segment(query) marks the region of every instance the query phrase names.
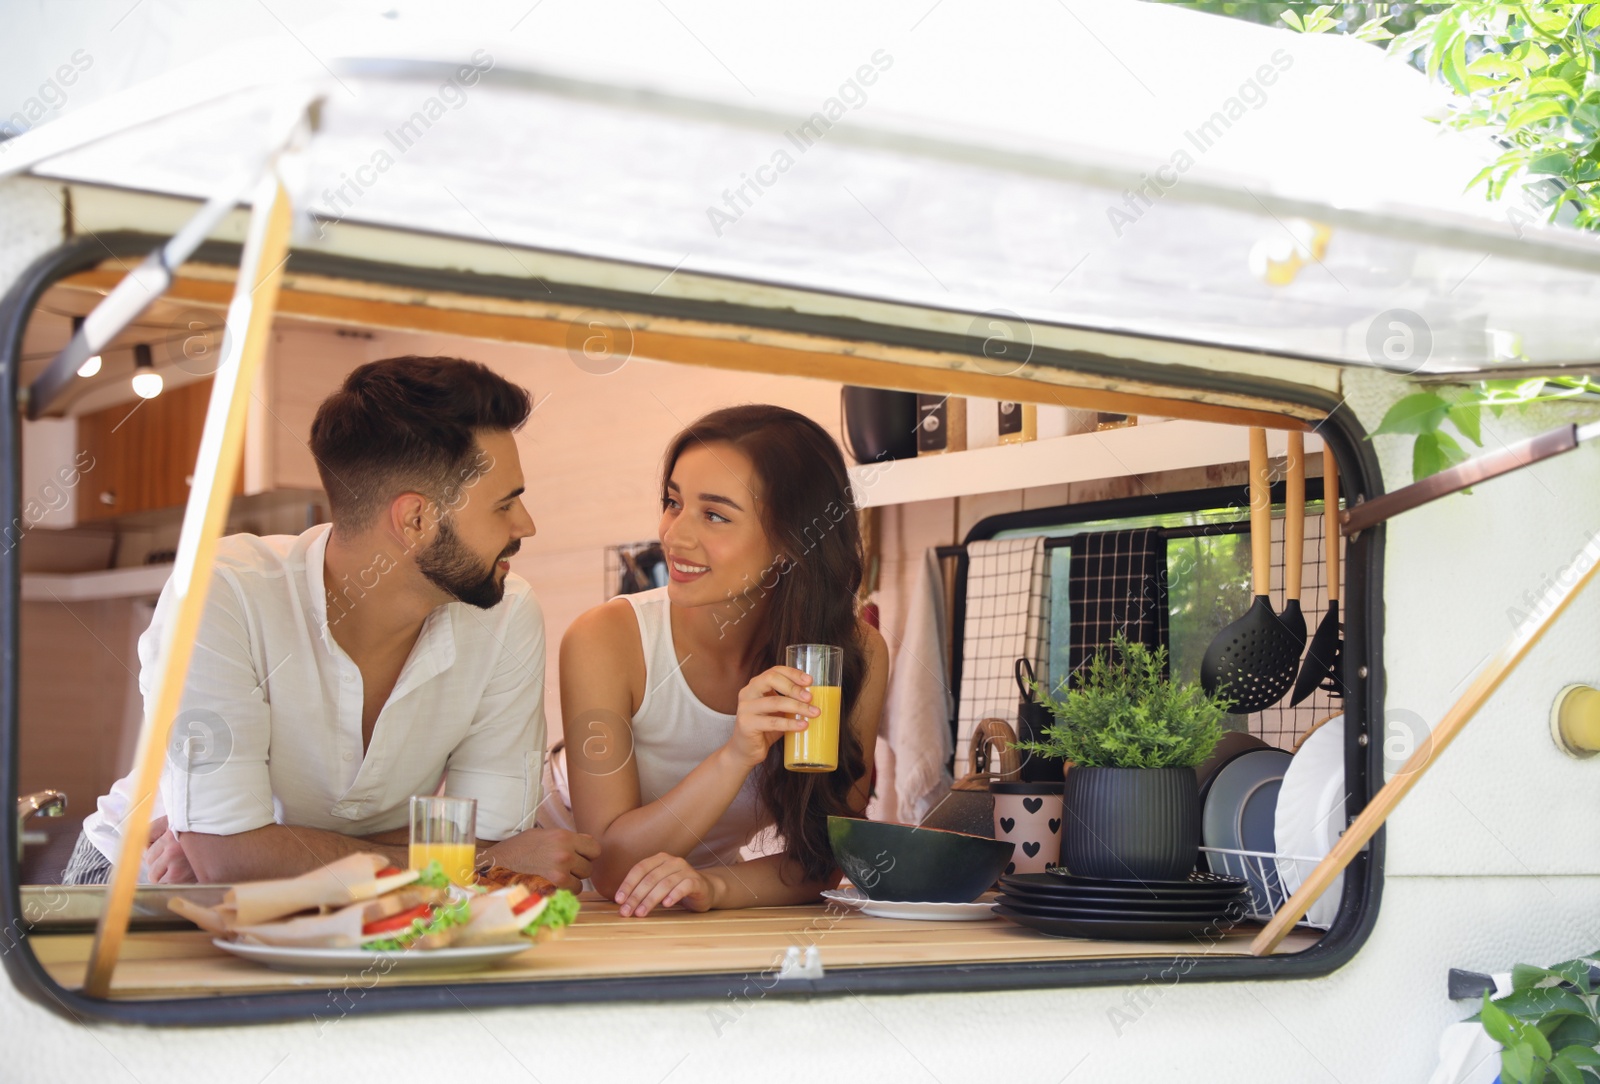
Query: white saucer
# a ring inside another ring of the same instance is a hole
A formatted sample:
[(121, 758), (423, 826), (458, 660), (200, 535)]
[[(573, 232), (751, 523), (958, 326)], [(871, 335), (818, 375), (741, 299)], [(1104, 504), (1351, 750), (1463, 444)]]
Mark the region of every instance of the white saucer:
[(299, 948), (241, 943), (216, 938), (212, 943), (223, 950), (274, 969), (285, 971), (317, 971), (370, 972), (379, 976), (394, 972), (457, 971), (480, 970), (498, 961), (534, 948), (533, 943), (472, 946), (396, 952), (380, 952), (351, 948)]
[[(1326, 721), (1304, 739), (1285, 772), (1277, 801), (1274, 827), (1277, 850), (1281, 855), (1321, 860), (1331, 850), (1346, 826), (1344, 715), (1340, 715)], [(1342, 873), (1309, 909), (1304, 923), (1325, 929), (1332, 925), (1342, 896)], [(1315, 863), (1284, 858), (1278, 859), (1279, 874), (1286, 892), (1292, 894), (1310, 873)]]
[(823, 898), (874, 917), (897, 919), (943, 921), (979, 921), (999, 918), (993, 912), (994, 903), (992, 899), (963, 903), (912, 901), (882, 901), (870, 899), (856, 887), (821, 892)]

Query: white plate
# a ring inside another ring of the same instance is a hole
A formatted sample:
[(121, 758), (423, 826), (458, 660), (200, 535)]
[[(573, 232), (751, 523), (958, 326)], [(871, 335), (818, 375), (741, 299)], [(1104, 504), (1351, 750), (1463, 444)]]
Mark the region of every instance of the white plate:
[(298, 948), (241, 943), (216, 938), (212, 943), (225, 951), (277, 970), (290, 971), (318, 971), (371, 972), (381, 975), (393, 972), (454, 971), (478, 970), (534, 947), (532, 943), (520, 944), (453, 947), (405, 952), (381, 952), (350, 948)]
[(978, 921), (998, 918), (993, 911), (993, 900), (982, 900), (964, 903), (905, 901), (879, 901), (870, 899), (856, 887), (846, 889), (828, 890), (821, 893), (823, 898), (874, 917), (898, 919), (945, 921)]
[[(1286, 770), (1279, 794), (1275, 820), (1275, 836), (1279, 853), (1321, 860), (1332, 848), (1345, 827), (1345, 775), (1344, 718), (1342, 714), (1329, 720), (1307, 736)], [(1332, 925), (1342, 894), (1342, 873), (1309, 909), (1305, 923), (1325, 929)], [(1285, 888), (1290, 894), (1298, 888), (1312, 867), (1307, 862), (1284, 859), (1277, 864)]]

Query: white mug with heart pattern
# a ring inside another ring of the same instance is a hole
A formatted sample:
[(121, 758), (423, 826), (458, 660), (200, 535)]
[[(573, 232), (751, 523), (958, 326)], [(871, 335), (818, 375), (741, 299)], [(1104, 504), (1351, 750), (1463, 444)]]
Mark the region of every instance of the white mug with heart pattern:
[(992, 782), (989, 788), (994, 800), (994, 839), (1016, 843), (1013, 859), (1004, 872), (1008, 874), (1044, 872), (1047, 866), (1059, 864), (1064, 784), (1056, 782), (1015, 783)]

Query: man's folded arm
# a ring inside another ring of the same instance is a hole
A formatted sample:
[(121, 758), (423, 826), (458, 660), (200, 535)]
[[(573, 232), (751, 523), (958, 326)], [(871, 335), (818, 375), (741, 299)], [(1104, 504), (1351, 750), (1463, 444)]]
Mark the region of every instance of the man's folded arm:
[(408, 866), (408, 829), (399, 829), (362, 838), (317, 829), (274, 824), (231, 835), (185, 832), (176, 835), (198, 882), (223, 884), (296, 876), (353, 853), (379, 853), (393, 865), (403, 869)]

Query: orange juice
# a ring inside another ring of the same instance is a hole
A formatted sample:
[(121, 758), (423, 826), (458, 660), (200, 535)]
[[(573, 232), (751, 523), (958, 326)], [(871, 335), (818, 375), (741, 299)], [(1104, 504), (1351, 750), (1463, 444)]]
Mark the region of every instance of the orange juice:
[(812, 706), (817, 707), (820, 713), (810, 719), (807, 730), (785, 733), (784, 765), (789, 770), (807, 772), (823, 772), (836, 770), (838, 762), (841, 692), (840, 686), (812, 685), (810, 689)]
[(457, 885), (468, 886), (475, 882), (476, 851), (474, 843), (412, 842), (410, 846), (409, 857), (410, 869), (422, 870), (432, 861), (438, 861), (451, 881)]

